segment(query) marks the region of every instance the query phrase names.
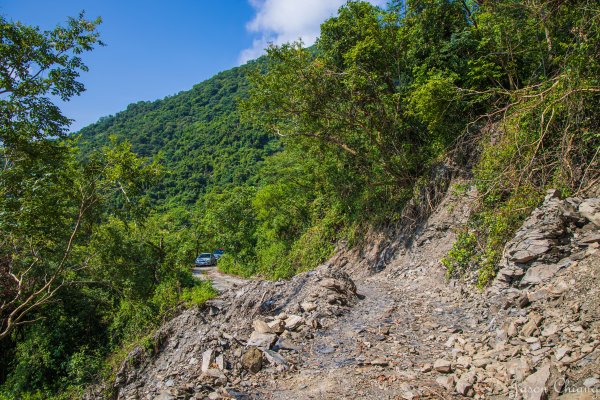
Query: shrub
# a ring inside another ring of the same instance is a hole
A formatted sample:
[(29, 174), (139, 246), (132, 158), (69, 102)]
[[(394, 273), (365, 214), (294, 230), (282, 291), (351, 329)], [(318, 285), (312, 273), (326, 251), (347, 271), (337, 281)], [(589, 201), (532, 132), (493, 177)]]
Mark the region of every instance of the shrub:
[(466, 231), (458, 233), (457, 239), (448, 254), (441, 261), (446, 269), (446, 276), (447, 278), (464, 276), (466, 272), (475, 269), (479, 261), (480, 257), (478, 254), (478, 245), (476, 237), (474, 233)]
[(184, 289), (181, 297), (184, 303), (188, 307), (197, 306), (216, 296), (218, 293), (213, 287), (211, 281), (201, 281), (192, 287)]

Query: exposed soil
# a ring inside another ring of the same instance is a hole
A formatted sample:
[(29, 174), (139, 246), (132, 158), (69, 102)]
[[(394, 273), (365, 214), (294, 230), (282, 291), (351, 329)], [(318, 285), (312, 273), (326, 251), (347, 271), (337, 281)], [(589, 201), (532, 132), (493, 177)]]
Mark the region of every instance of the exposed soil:
[[(513, 263), (507, 274), (518, 277), (513, 283), (502, 281), (483, 292), (462, 283), (446, 281), (440, 261), (455, 241), (457, 229), (466, 222), (475, 193), (459, 196), (448, 194), (427, 219), (404, 233), (373, 235), (369, 246), (347, 251), (340, 249), (329, 263), (287, 281), (246, 281), (219, 273), (213, 268), (194, 271), (203, 279), (210, 278), (222, 295), (198, 309), (184, 311), (157, 332), (154, 351), (134, 351), (117, 376), (116, 397), (126, 399), (198, 399), (241, 398), (272, 399), (449, 399), (471, 397), (483, 399), (594, 399), (600, 389), (600, 258), (598, 228), (576, 213), (564, 211), (563, 202), (549, 195), (544, 206), (524, 226), (529, 230), (552, 225), (553, 247), (525, 264)], [(540, 250), (529, 245), (535, 233), (522, 233), (508, 248)], [(519, 268), (531, 269), (520, 284)]]
[(212, 281), (213, 287), (220, 293), (232, 288), (239, 286), (247, 282), (247, 281), (241, 278), (234, 276), (222, 273), (218, 270), (216, 266), (211, 266), (209, 267), (193, 267), (192, 272), (193, 276), (199, 279), (204, 280), (208, 280)]

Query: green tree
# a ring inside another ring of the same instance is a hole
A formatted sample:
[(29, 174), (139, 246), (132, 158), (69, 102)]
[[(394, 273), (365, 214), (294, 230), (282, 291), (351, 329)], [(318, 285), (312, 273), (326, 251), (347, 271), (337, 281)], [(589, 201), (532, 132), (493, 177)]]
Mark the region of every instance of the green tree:
[(77, 178), (78, 174), (68, 147), (58, 139), (65, 136), (69, 120), (47, 96), (54, 95), (65, 101), (83, 91), (84, 87), (77, 79), (81, 71), (88, 70), (79, 55), (101, 43), (96, 28), (100, 20), (87, 21), (82, 14), (76, 19), (70, 18), (67, 24), (46, 32), (0, 17), (0, 95), (0, 157), (3, 167), (0, 177), (0, 246), (2, 257), (0, 264), (0, 340), (8, 336), (15, 327), (31, 321), (28, 317), (31, 312), (50, 300), (62, 284), (62, 273), (67, 266), (76, 238), (82, 227), (83, 219), (95, 201), (95, 191)]

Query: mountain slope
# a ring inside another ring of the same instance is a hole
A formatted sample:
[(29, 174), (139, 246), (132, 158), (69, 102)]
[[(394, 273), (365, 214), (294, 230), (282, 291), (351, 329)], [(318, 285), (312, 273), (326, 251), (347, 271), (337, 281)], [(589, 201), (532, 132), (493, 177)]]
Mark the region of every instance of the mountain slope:
[(240, 122), (237, 101), (246, 95), (248, 88), (247, 76), (260, 60), (221, 73), (195, 86), (190, 90), (152, 102), (140, 102), (129, 105), (127, 109), (112, 116), (102, 118), (96, 123), (81, 130), (83, 154), (92, 148), (108, 143), (110, 137), (131, 142), (133, 150), (140, 155), (152, 158), (160, 156), (168, 174), (150, 196), (158, 203), (191, 205), (211, 186), (232, 184), (237, 185), (252, 179), (256, 173), (257, 164), (277, 149), (278, 143), (266, 134)]
[[(528, 218), (502, 257), (509, 265), (516, 257), (512, 251), (544, 234), (558, 238), (544, 253), (521, 264), (527, 275), (512, 275), (513, 282), (509, 283), (500, 275), (489, 289), (479, 292), (459, 280), (447, 281), (440, 260), (449, 250), (476, 203), (478, 192), (468, 181), (453, 181), (471, 187), (465, 195), (449, 190), (435, 203), (430, 215), (403, 235), (374, 234), (363, 249), (342, 249), (327, 263), (284, 282), (253, 280), (233, 286), (205, 305), (184, 312), (164, 324), (151, 339), (155, 351), (137, 347), (122, 365), (113, 388), (116, 399), (151, 398), (341, 399), (357, 398), (364, 399), (452, 399), (563, 398), (586, 399), (593, 397), (561, 397), (575, 390), (589, 394), (598, 390), (598, 361), (600, 357), (600, 311), (596, 283), (600, 268), (597, 238), (598, 227), (592, 222), (600, 210), (588, 212), (591, 204), (598, 204), (598, 199), (558, 198), (558, 191), (549, 191), (543, 203)], [(526, 396), (534, 391), (547, 397)]]

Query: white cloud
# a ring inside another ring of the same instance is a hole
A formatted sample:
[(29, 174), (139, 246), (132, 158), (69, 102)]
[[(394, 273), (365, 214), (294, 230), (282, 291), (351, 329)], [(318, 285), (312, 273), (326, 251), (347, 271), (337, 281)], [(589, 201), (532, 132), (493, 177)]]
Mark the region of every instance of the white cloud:
[[(256, 12), (253, 19), (246, 25), (246, 29), (254, 35), (253, 46), (242, 51), (240, 55), (240, 62), (242, 63), (260, 56), (269, 43), (280, 44), (301, 39), (305, 45), (312, 45), (320, 34), (320, 24), (335, 14), (339, 7), (346, 3), (346, 0), (248, 0)], [(380, 6), (384, 6), (387, 0), (369, 0), (370, 3)]]

